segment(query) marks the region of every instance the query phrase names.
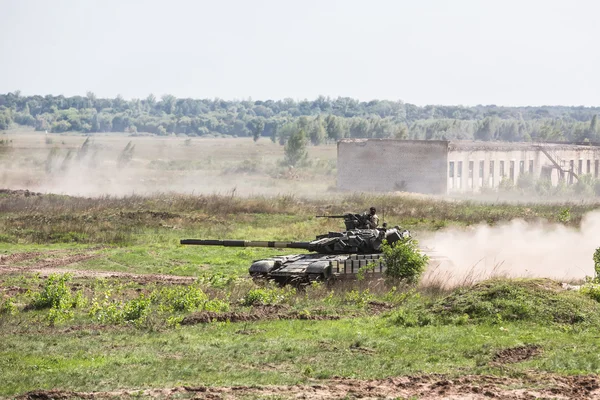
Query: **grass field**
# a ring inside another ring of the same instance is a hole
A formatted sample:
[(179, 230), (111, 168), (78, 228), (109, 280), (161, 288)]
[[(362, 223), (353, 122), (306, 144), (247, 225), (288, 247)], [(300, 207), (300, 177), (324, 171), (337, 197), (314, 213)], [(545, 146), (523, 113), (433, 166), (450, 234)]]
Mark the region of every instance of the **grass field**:
[[(449, 286), (432, 279), (415, 288), (376, 280), (312, 286), (305, 290), (252, 283), (246, 276), (250, 261), (283, 252), (268, 249), (184, 247), (177, 240), (188, 237), (210, 238), (306, 240), (322, 232), (340, 229), (338, 220), (315, 219), (313, 215), (366, 209), (370, 204), (385, 204), (386, 220), (409, 228), (420, 238), (448, 231), (454, 236), (484, 226), (501, 229), (507, 221), (518, 219), (531, 223), (564, 228), (566, 233), (584, 231), (589, 213), (598, 207), (594, 204), (483, 204), (405, 196), (340, 195), (309, 200), (291, 195), (240, 197), (236, 195), (166, 194), (92, 198), (5, 191), (0, 194), (0, 377), (0, 396), (9, 398), (25, 394), (25, 398), (107, 398), (126, 397), (159, 398), (297, 398), (391, 397), (410, 398), (488, 398), (492, 395), (503, 398), (599, 397), (600, 356), (597, 351), (600, 305), (593, 297), (594, 293), (563, 290), (559, 282), (547, 279), (497, 279), (477, 284), (473, 278)], [(592, 253), (583, 255), (591, 262)]]
[[(284, 157), (284, 147), (265, 138), (255, 142), (250, 138), (206, 138), (129, 136), (124, 134), (94, 135), (85, 147), (86, 136), (70, 134), (66, 135), (19, 130), (6, 132), (0, 135), (3, 144), (0, 148), (0, 187), (45, 192), (86, 196), (148, 194), (172, 192), (185, 193), (256, 195), (300, 194), (306, 197), (318, 196), (335, 187), (336, 144), (308, 147), (309, 166), (296, 171), (280, 165)], [(127, 162), (119, 161), (124, 149), (130, 143), (134, 148)]]

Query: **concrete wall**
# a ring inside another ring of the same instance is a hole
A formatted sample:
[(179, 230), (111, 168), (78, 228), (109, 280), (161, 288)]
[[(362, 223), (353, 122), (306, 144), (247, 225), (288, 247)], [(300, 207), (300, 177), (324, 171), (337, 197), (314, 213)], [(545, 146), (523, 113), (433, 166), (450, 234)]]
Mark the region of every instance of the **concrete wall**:
[[(338, 142), (338, 171), (337, 184), (340, 189), (363, 191), (403, 191), (433, 194), (442, 194), (458, 192), (477, 192), (485, 188), (496, 189), (503, 179), (512, 181), (516, 185), (523, 174), (532, 174), (534, 179), (539, 179), (545, 172), (555, 186), (561, 180), (568, 184), (573, 184), (578, 180), (568, 172), (571, 168), (576, 175), (591, 175), (596, 178), (600, 178), (600, 147), (584, 145), (564, 144), (542, 144), (526, 143), (457, 141), (415, 141), (388, 139), (344, 139)], [(551, 160), (555, 160), (560, 169)]]
[[(547, 155), (542, 152), (538, 146), (521, 146), (520, 150), (516, 144), (511, 150), (507, 145), (496, 148), (489, 144), (486, 149), (457, 146), (451, 146), (448, 155), (448, 192), (477, 192), (484, 188), (497, 188), (502, 180), (505, 179), (517, 184), (520, 176), (526, 174), (532, 174), (535, 179), (540, 179), (543, 169), (550, 173), (551, 184), (556, 185), (560, 179), (569, 184), (577, 181), (567, 173), (561, 173)], [(571, 161), (573, 161), (573, 171), (578, 175), (590, 174), (595, 177), (599, 175), (595, 165), (600, 165), (600, 151), (597, 147), (579, 146), (565, 146), (543, 145), (547, 152), (566, 171), (571, 170)]]
[(338, 149), (337, 166), (338, 170), (337, 187), (346, 190), (371, 191), (402, 191), (439, 194), (446, 193), (448, 170), (448, 141), (417, 141), (386, 139), (345, 139), (338, 142)]
[[(515, 185), (520, 175), (531, 173), (536, 177), (540, 176), (545, 157), (542, 152), (530, 150), (478, 150), (474, 151), (462, 150), (451, 150), (448, 155), (448, 192), (477, 192), (484, 188), (497, 188), (503, 179), (511, 179)], [(548, 159), (548, 164), (552, 163)]]

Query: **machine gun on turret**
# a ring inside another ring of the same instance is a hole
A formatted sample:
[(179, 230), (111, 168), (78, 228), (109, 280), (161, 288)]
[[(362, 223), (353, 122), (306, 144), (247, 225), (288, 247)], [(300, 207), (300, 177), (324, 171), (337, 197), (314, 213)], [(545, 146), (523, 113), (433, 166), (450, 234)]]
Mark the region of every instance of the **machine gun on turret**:
[(344, 219), (345, 227), (346, 231), (358, 229), (368, 229), (372, 227), (369, 224), (369, 215), (365, 213), (361, 214), (357, 213), (346, 213), (342, 215), (319, 215), (315, 217), (317, 218)]

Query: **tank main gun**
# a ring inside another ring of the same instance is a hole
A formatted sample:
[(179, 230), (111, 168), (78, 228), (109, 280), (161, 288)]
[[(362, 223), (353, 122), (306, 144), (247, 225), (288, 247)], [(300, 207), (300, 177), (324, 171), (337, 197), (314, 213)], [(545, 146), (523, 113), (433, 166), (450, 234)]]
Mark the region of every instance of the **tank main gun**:
[(236, 240), (216, 240), (208, 239), (210, 240), (192, 239), (182, 239), (179, 244), (186, 245), (199, 245), (212, 246), (235, 247), (258, 247), (281, 248), (310, 249), (310, 242), (294, 242), (272, 241), (258, 241)]
[(256, 241), (234, 240), (218, 240), (184, 239), (179, 242), (183, 245), (199, 245), (233, 247), (251, 247), (284, 248), (302, 249), (321, 254), (356, 254), (381, 253), (381, 245), (385, 239), (387, 243), (392, 244), (404, 238), (409, 238), (410, 234), (407, 230), (401, 230), (398, 226), (390, 229), (356, 229), (343, 232), (330, 232), (327, 234), (317, 236), (315, 240), (308, 242), (278, 241)]

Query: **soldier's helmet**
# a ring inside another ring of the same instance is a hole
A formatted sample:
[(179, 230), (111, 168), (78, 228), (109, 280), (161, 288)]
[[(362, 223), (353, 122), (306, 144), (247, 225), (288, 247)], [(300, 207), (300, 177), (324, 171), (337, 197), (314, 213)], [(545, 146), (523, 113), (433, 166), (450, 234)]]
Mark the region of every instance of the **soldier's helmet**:
[(370, 211), (371, 214), (375, 214), (376, 213), (376, 209), (375, 207), (371, 207), (369, 211)]

